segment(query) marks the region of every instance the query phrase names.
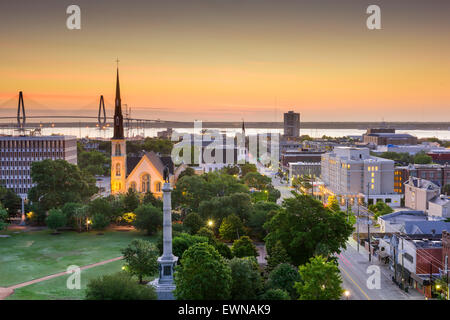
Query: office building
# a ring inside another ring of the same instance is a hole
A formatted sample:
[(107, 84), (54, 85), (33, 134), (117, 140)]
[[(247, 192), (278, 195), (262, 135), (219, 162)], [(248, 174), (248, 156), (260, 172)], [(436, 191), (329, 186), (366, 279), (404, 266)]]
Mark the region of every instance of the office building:
[(377, 157), (371, 156), (368, 148), (342, 147), (336, 147), (332, 152), (323, 154), (321, 161), (321, 173), (324, 184), (323, 191), (325, 198), (330, 195), (336, 195), (343, 203), (347, 198), (352, 204), (359, 199), (364, 201), (370, 204), (378, 201), (382, 201), (393, 207), (399, 207), (401, 195), (394, 193), (394, 161)]
[(293, 111), (288, 111), (290, 112), (284, 113), (284, 137), (288, 139), (291, 138), (296, 138), (300, 136), (300, 114)]
[(32, 163), (38, 161), (49, 159), (53, 160), (62, 159), (76, 165), (77, 163), (77, 141), (75, 136), (51, 135), (53, 136), (0, 136), (0, 154), (1, 168), (0, 172), (1, 180), (1, 185), (12, 190), (21, 197), (25, 199), (29, 190), (33, 185), (30, 174)]

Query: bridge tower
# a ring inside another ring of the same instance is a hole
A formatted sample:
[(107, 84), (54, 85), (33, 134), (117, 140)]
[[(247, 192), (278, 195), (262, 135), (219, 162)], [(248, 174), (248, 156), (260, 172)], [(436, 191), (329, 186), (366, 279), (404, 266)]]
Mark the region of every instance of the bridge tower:
[[(23, 131), (25, 128), (26, 118), (22, 91), (20, 91), (19, 94), (18, 106), (17, 115), (17, 120), (18, 130), (19, 130)], [(22, 108), (22, 116), (20, 113)]]
[[(104, 100), (103, 95), (101, 95), (100, 98), (98, 114), (98, 124), (99, 128), (102, 128), (106, 123), (106, 114)], [(103, 116), (101, 116), (101, 112), (103, 111)]]

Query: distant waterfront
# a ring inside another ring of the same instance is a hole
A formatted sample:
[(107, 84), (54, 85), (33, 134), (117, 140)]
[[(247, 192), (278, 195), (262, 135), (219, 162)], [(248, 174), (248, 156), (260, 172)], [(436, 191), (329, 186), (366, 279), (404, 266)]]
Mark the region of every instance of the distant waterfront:
[[(90, 138), (110, 138), (112, 135), (112, 129), (109, 127), (103, 130), (99, 130), (95, 125), (90, 126), (80, 127), (42, 127), (42, 135), (60, 134), (73, 135), (79, 138), (89, 137)], [(324, 135), (333, 137), (352, 136), (362, 135), (366, 130), (354, 129), (305, 129), (301, 129), (301, 135), (308, 135), (314, 138), (319, 138)], [(418, 137), (418, 138), (435, 137), (444, 140), (450, 140), (450, 130), (397, 130), (398, 133), (408, 133)], [(165, 126), (163, 128), (130, 129), (128, 136), (131, 137), (144, 134), (149, 137), (157, 137), (157, 132), (166, 130)], [(257, 133), (282, 133), (284, 129), (256, 128), (246, 128), (246, 135), (253, 135)], [(204, 127), (204, 129), (217, 130), (232, 135), (237, 132), (241, 132), (241, 128), (208, 128)], [(8, 128), (0, 128), (0, 134), (17, 134), (16, 130)], [(176, 128), (176, 132), (180, 132), (194, 133), (194, 128)]]

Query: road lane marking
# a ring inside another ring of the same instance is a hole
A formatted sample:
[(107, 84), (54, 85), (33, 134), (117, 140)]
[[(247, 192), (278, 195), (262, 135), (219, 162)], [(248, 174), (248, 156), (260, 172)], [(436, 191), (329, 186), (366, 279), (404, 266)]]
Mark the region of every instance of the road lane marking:
[(341, 268), (341, 272), (342, 270), (347, 276), (357, 287), (364, 295), (368, 300), (372, 300), (371, 299), (361, 288), (353, 279), (345, 270), (344, 268)]

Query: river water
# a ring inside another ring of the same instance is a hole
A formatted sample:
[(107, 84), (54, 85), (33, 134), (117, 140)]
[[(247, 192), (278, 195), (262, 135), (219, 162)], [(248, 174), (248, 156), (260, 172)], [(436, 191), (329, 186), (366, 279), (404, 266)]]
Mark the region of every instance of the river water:
[[(42, 135), (60, 134), (69, 135), (73, 135), (79, 138), (85, 137), (94, 138), (101, 138), (106, 139), (112, 137), (112, 128), (110, 127), (100, 130), (95, 126), (87, 127), (78, 127), (58, 128), (46, 127), (42, 128)], [(366, 130), (350, 129), (301, 129), (300, 134), (303, 135), (308, 135), (314, 138), (319, 138), (324, 135), (333, 137), (337, 137), (362, 135)], [(408, 133), (419, 138), (435, 137), (444, 140), (450, 140), (450, 130), (397, 130), (396, 133)], [(125, 129), (126, 136), (131, 137), (144, 134), (147, 137), (156, 137), (158, 131), (163, 131), (167, 128), (146, 128), (144, 129), (130, 129), (127, 133), (127, 129)], [(259, 133), (283, 133), (283, 129), (267, 129), (249, 128), (245, 130), (247, 135), (253, 135)], [(236, 133), (241, 132), (241, 128), (205, 128), (203, 129), (217, 130), (232, 136)], [(199, 131), (192, 128), (178, 128), (174, 131), (182, 133), (193, 133)], [(18, 134), (12, 129), (8, 129), (2, 128), (0, 130), (0, 134)]]

